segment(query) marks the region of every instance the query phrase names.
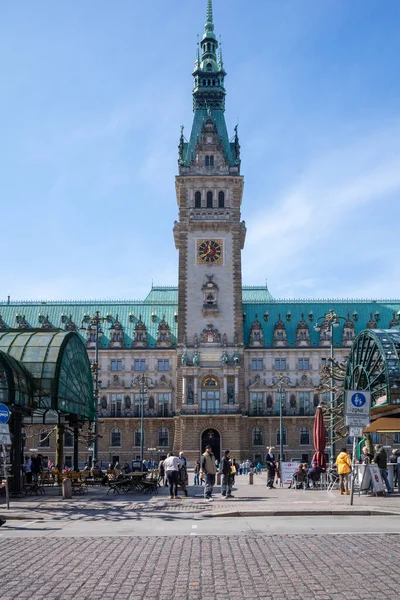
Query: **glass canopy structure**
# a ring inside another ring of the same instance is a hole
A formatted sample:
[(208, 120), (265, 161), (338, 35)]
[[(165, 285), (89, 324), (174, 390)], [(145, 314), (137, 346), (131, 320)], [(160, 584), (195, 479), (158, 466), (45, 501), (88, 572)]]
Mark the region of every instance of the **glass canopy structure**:
[(73, 332), (63, 332), (57, 329), (46, 330), (7, 330), (0, 333), (0, 398), (6, 403), (30, 411), (45, 411), (51, 409), (63, 414), (73, 415), (82, 420), (95, 420), (95, 409), (90, 362), (84, 345), (78, 334)]

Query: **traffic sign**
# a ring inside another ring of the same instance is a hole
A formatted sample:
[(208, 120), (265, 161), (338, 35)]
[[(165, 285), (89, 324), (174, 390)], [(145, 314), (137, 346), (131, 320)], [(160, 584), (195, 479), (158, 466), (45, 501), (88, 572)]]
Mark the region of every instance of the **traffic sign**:
[(350, 416), (370, 416), (371, 393), (369, 391), (359, 390), (349, 390), (346, 392), (345, 415)]
[(8, 423), (8, 422), (10, 418), (10, 412), (8, 406), (2, 403), (0, 403), (0, 423)]
[(360, 427), (364, 428), (370, 424), (370, 417), (368, 416), (359, 416), (355, 415), (355, 416), (351, 415), (351, 416), (346, 415), (345, 418), (345, 422), (346, 426), (353, 427)]
[(359, 438), (363, 437), (363, 427), (350, 427), (349, 430), (349, 436)]

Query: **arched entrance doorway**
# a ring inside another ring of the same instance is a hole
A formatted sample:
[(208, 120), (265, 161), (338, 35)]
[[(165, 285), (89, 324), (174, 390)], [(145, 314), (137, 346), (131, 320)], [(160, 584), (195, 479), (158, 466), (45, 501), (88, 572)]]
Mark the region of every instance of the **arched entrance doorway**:
[(207, 429), (202, 433), (201, 440), (201, 453), (203, 454), (207, 445), (210, 445), (215, 458), (219, 461), (221, 460), (221, 439), (220, 435), (218, 431), (214, 429)]

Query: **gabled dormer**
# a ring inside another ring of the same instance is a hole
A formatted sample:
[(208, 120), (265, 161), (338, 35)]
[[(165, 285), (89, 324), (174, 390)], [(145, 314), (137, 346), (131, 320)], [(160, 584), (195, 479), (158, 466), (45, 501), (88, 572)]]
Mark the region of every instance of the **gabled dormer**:
[(117, 313), (115, 319), (110, 327), (110, 348), (124, 348), (125, 344), (124, 343), (124, 336), (123, 327), (119, 320)]
[(133, 347), (138, 348), (142, 348), (147, 347), (147, 330), (145, 325), (142, 320), (142, 316), (139, 314), (139, 319), (135, 326), (134, 333)]
[(65, 325), (65, 330), (68, 331), (76, 331), (77, 329), (76, 325), (73, 320), (72, 315), (70, 315), (68, 320)]
[(258, 314), (256, 314), (253, 322), (251, 326), (250, 332), (249, 347), (264, 347), (264, 339), (262, 326), (258, 318)]
[(307, 323), (304, 318), (304, 314), (302, 312), (301, 316), (301, 320), (298, 324), (296, 330), (296, 346), (301, 347), (306, 347), (311, 345), (310, 340), (310, 336), (309, 327)]
[(322, 347), (330, 347), (331, 341), (331, 333), (329, 325), (324, 321), (321, 325), (320, 327), (319, 334), (319, 346)]
[(281, 315), (278, 313), (278, 321), (275, 323), (273, 335), (273, 347), (287, 347), (288, 345), (286, 327), (281, 319)]
[(168, 324), (165, 320), (165, 315), (162, 315), (162, 319), (158, 326), (157, 345), (159, 347), (171, 347), (171, 335), (170, 328)]
[(348, 347), (352, 346), (354, 338), (355, 338), (355, 330), (354, 323), (351, 319), (349, 313), (345, 322), (343, 326), (342, 339), (342, 345)]

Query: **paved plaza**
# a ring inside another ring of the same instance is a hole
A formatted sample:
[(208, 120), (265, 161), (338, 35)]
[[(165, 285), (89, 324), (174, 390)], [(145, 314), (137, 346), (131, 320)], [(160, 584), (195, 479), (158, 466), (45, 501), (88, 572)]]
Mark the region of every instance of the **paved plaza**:
[(324, 491), (266, 490), (264, 476), (255, 477), (255, 485), (249, 486), (245, 477), (237, 478), (234, 501), (225, 501), (217, 497), (213, 503), (204, 503), (200, 488), (190, 487), (190, 498), (170, 501), (164, 488), (155, 496), (106, 496), (106, 489), (90, 490), (86, 497), (65, 501), (49, 492), (43, 497), (12, 500), (9, 513), (1, 507), (8, 520), (0, 531), (0, 555), (2, 567), (0, 598), (6, 600), (141, 600), (189, 600), (294, 599), (341, 600), (345, 598), (384, 600), (398, 597), (400, 553), (400, 496), (381, 498), (355, 497), (355, 507), (350, 507), (348, 498)]

